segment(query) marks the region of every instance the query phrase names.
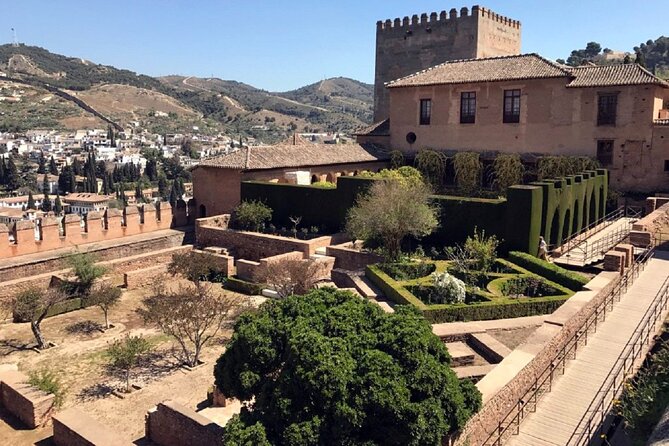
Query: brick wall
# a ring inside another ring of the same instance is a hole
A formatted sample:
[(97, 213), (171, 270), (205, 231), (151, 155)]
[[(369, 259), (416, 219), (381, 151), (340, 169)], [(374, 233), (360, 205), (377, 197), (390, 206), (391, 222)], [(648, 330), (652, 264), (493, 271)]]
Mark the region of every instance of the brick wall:
[(382, 261), (381, 257), (373, 253), (364, 252), (354, 249), (352, 243), (326, 247), (326, 255), (335, 258), (335, 268), (354, 271), (365, 268), (368, 265), (378, 263)]
[(15, 371), (5, 371), (0, 374), (0, 402), (2, 406), (31, 429), (44, 425), (51, 417), (53, 410), (54, 395), (46, 393), (38, 389), (27, 384), (28, 377), (22, 373)]
[[(178, 219), (178, 213), (173, 213), (169, 203), (160, 203), (159, 209), (149, 204), (141, 206), (126, 207), (123, 211), (115, 209), (108, 209), (103, 213), (94, 211), (87, 214), (82, 221), (78, 215), (70, 214), (63, 217), (61, 224), (57, 218), (51, 216), (40, 218), (34, 222), (26, 221), (20, 221), (9, 227), (5, 225), (0, 225), (0, 259), (55, 250), (85, 244), (117, 239), (132, 235), (147, 233), (170, 228), (174, 226), (173, 221)], [(10, 242), (10, 233), (14, 240)]]
[(86, 414), (74, 408), (69, 409), (59, 413), (53, 417), (53, 441), (56, 446), (129, 446), (133, 444), (120, 438), (115, 431), (103, 425)]
[(333, 236), (325, 236), (310, 240), (302, 240), (265, 234), (239, 231), (204, 225), (196, 223), (196, 244), (200, 247), (218, 246), (227, 248), (235, 258), (257, 261), (264, 258), (295, 251), (302, 252), (305, 259), (313, 255), (318, 248), (329, 246), (333, 241)]
[(134, 290), (148, 286), (154, 283), (158, 279), (166, 274), (167, 274), (167, 264), (166, 264), (129, 271), (124, 273), (124, 285), (127, 290)]
[[(151, 234), (150, 238), (144, 238), (140, 240), (136, 237), (114, 240), (104, 243), (85, 245), (76, 247), (79, 251), (91, 253), (98, 261), (105, 261), (122, 258), (183, 245), (191, 240), (192, 232), (172, 231), (155, 232), (155, 238)], [(61, 249), (63, 250), (52, 251), (43, 255), (20, 257), (4, 261), (0, 260), (0, 281), (4, 282), (61, 270), (67, 268), (66, 256), (76, 251), (73, 249)]]
[(148, 412), (146, 418), (146, 437), (156, 444), (162, 446), (222, 445), (224, 429), (213, 421), (173, 401), (164, 401)]

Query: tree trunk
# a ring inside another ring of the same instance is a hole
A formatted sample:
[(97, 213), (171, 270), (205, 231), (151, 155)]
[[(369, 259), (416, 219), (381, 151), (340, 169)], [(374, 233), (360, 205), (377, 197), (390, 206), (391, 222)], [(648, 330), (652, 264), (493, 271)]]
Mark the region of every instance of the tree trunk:
[(125, 370), (126, 378), (126, 393), (130, 393), (130, 370), (129, 368)]
[(47, 348), (47, 344), (45, 339), (41, 332), (41, 330), (38, 323), (33, 321), (32, 323), (31, 321), (31, 329), (35, 337), (37, 344), (37, 348), (41, 350), (45, 349)]
[(110, 327), (110, 326), (108, 318), (108, 311), (104, 311), (103, 309), (105, 324), (105, 328), (107, 331)]

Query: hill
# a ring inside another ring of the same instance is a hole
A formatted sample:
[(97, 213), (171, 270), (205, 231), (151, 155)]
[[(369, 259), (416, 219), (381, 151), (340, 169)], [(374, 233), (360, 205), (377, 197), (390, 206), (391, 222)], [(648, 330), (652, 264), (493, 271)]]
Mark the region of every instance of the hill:
[[(270, 142), (281, 139), (292, 130), (311, 131), (349, 132), (370, 123), (372, 115), (372, 86), (346, 78), (328, 79), (293, 91), (273, 93), (237, 81), (208, 78), (169, 76), (156, 78), (109, 66), (96, 64), (87, 60), (54, 54), (43, 48), (23, 45), (0, 45), (0, 71), (11, 77), (30, 81), (34, 86), (61, 89), (84, 101), (98, 111), (118, 121), (121, 125), (142, 119), (147, 127), (170, 131), (183, 131), (195, 125), (233, 134), (243, 133)], [(177, 115), (181, 122), (153, 119), (157, 111)], [(264, 127), (260, 132), (253, 127)]]

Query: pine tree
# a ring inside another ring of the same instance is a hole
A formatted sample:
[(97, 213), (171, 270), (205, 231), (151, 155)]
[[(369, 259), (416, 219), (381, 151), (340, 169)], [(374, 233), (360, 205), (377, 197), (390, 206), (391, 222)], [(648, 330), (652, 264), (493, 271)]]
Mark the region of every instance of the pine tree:
[(36, 209), (35, 201), (33, 196), (32, 191), (29, 191), (27, 207), (27, 209), (37, 210)]
[(54, 208), (54, 212), (57, 214), (55, 215), (60, 215), (62, 212), (62, 204), (59, 195), (57, 194), (55, 201)]
[(52, 155), (51, 159), (50, 157), (49, 168), (49, 173), (53, 175), (58, 175), (58, 171), (57, 166), (55, 162), (55, 160)]
[(4, 175), (5, 179), (5, 184), (8, 190), (13, 191), (18, 189), (21, 185), (21, 179), (18, 173), (18, 170), (13, 160), (13, 156), (10, 156), (7, 162)]
[(52, 205), (51, 200), (48, 193), (48, 190), (45, 190), (43, 199), (41, 205), (41, 210), (46, 213), (51, 211), (52, 209)]
[(644, 68), (648, 68), (647, 67), (645, 56), (641, 51), (637, 51), (636, 54), (636, 58), (635, 63), (639, 65)]
[(37, 173), (40, 174), (45, 174), (46, 172), (46, 161), (43, 153), (40, 153), (39, 163)]

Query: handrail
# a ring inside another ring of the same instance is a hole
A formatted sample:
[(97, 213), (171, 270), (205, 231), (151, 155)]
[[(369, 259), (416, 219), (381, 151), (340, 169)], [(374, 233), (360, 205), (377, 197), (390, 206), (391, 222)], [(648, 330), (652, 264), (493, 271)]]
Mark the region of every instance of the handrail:
[[(669, 276), (667, 276), (658, 292), (634, 331), (632, 336), (617, 359), (613, 367), (598, 390), (595, 397), (584, 414), (566, 445), (571, 444), (573, 438), (578, 435), (576, 446), (587, 444), (592, 440), (593, 423), (599, 413), (601, 420), (595, 424), (595, 428), (600, 428), (605, 416), (610, 410), (613, 405), (615, 397), (620, 392), (635, 364), (643, 351), (642, 346), (650, 341), (650, 331), (646, 332), (643, 341), (644, 332), (652, 323), (653, 329), (662, 315), (662, 311), (657, 311), (659, 307), (666, 308), (669, 297)], [(605, 404), (606, 398), (612, 389), (614, 394), (609, 403)], [(579, 429), (585, 422), (586, 416), (592, 412), (587, 421), (587, 425), (579, 433)], [(617, 380), (622, 374), (622, 378), (618, 381)], [(596, 412), (594, 406), (598, 406)], [(640, 348), (637, 351), (637, 344)]]
[(584, 265), (589, 264), (591, 260), (598, 256), (603, 254), (628, 236), (632, 229), (633, 225), (632, 221), (627, 221), (625, 225), (617, 229), (613, 232), (593, 242), (586, 240), (580, 243), (574, 247), (563, 256), (569, 261), (571, 257), (575, 257), (573, 253), (581, 253), (583, 258)]
[[(562, 252), (567, 252), (580, 244), (582, 241), (587, 240), (588, 236), (579, 240), (579, 237), (584, 235), (588, 232), (596, 227), (608, 222), (609, 224), (601, 228), (599, 232), (610, 225), (613, 222), (625, 216), (625, 207), (623, 205), (617, 209), (602, 217), (594, 222), (591, 223), (587, 226), (576, 233), (563, 240), (561, 245), (554, 248), (552, 251), (566, 247)], [(589, 237), (595, 234), (588, 234)]]
[(567, 341), (561, 350), (554, 355), (550, 362), (535, 379), (534, 385), (524, 393), (517, 403), (509, 410), (504, 418), (498, 422), (498, 427), (487, 438), (483, 445), (501, 446), (504, 437), (512, 426), (517, 426), (517, 431), (524, 416), (526, 406), (534, 404), (535, 409), (542, 394), (542, 390), (547, 383), (549, 393), (551, 389), (555, 371), (560, 366), (563, 374), (568, 356), (573, 353), (574, 359), (580, 339), (584, 338), (584, 345), (587, 345), (588, 332), (594, 327), (595, 332), (601, 316), (604, 322), (608, 307), (613, 308), (614, 301), (618, 300), (644, 268), (655, 249), (649, 249), (636, 259), (633, 265), (623, 275), (621, 279), (607, 295), (603, 301), (594, 309), (583, 323)]

